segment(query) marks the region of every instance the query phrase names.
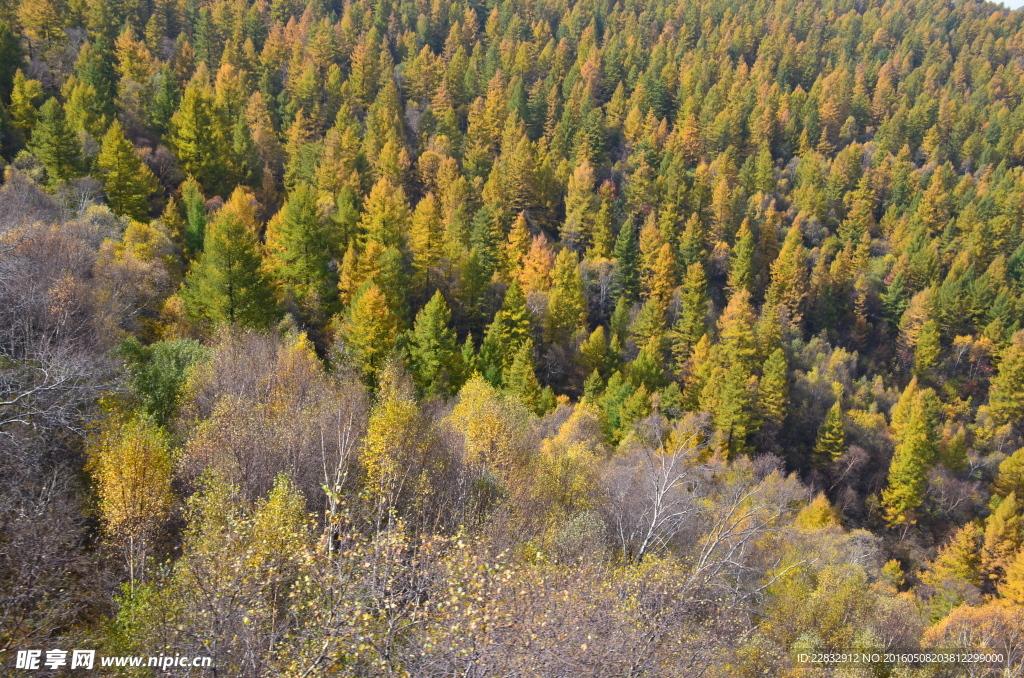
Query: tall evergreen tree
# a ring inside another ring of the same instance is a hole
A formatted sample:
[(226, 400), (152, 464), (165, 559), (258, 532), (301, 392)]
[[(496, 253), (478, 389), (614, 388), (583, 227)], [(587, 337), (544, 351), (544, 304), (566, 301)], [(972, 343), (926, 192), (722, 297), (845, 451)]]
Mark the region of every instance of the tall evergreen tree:
[(561, 343), (566, 341), (579, 329), (585, 325), (587, 312), (586, 299), (580, 274), (577, 256), (570, 249), (562, 249), (556, 258), (554, 274), (554, 283), (549, 299), (545, 328), (546, 340), (552, 343)]
[(182, 290), (182, 296), (187, 314), (195, 320), (215, 325), (237, 323), (243, 326), (261, 329), (269, 327), (278, 317), (278, 310), (273, 298), (273, 289), (262, 268), (262, 259), (257, 238), (232, 211), (223, 211), (208, 227), (205, 238), (206, 247), (186, 278)]
[(395, 345), (398, 326), (398, 320), (392, 312), (384, 295), (376, 284), (369, 282), (353, 300), (341, 325), (341, 333), (347, 353), (366, 382), (371, 385), (375, 384), (378, 376)]
[(545, 406), (542, 390), (536, 376), (533, 355), (533, 340), (527, 340), (517, 349), (505, 380), (506, 390), (520, 400), (529, 410), (539, 415), (543, 414)]
[(708, 312), (707, 280), (703, 266), (698, 262), (688, 267), (683, 285), (682, 302), (682, 310), (672, 328), (672, 352), (678, 368), (689, 358), (690, 352), (706, 331), (705, 323)]
[(103, 139), (101, 151), (96, 163), (97, 170), (102, 181), (108, 202), (114, 211), (140, 221), (147, 220), (150, 210), (149, 198), (158, 188), (157, 180), (147, 165), (141, 161), (135, 153), (135, 146), (125, 138), (119, 122), (115, 118)]
[(38, 121), (33, 131), (30, 148), (46, 169), (48, 183), (52, 186), (65, 182), (79, 175), (81, 149), (74, 131), (68, 126), (63, 107), (52, 97), (40, 107)]
[(612, 255), (616, 265), (615, 274), (615, 284), (619, 295), (634, 301), (639, 296), (640, 282), (640, 254), (639, 245), (633, 225), (628, 221), (621, 226)]
[(1024, 419), (1024, 330), (1015, 333), (1012, 343), (1002, 352), (997, 375), (992, 380), (989, 397), (989, 410), (996, 426)]
[(451, 327), (451, 312), (439, 290), (417, 315), (409, 345), (413, 377), (419, 392), (423, 397), (440, 396), (447, 397), (453, 395), (461, 385), (462, 370), (461, 357), (457, 345), (454, 331)]
[(923, 392), (917, 394), (910, 411), (902, 441), (896, 448), (889, 470), (887, 486), (882, 493), (882, 504), (887, 522), (892, 526), (912, 524), (918, 520), (918, 511), (923, 502), (928, 470), (934, 462), (936, 452), (933, 428), (927, 410), (927, 400)]
[(231, 174), (229, 163), (231, 156), (230, 139), (220, 118), (214, 108), (212, 89), (207, 80), (206, 72), (200, 68), (200, 73), (193, 78), (185, 89), (181, 102), (170, 123), (169, 143), (185, 173), (192, 176), (208, 193), (224, 195), (228, 193), (228, 180)]
[(836, 392), (836, 398), (834, 403), (828, 411), (825, 420), (819, 428), (812, 456), (812, 464), (818, 468), (823, 468), (832, 462), (837, 460), (846, 452), (845, 431), (841, 406), (842, 392), (840, 385), (834, 384), (833, 388)]
[(295, 303), (305, 318), (312, 320), (331, 307), (337, 292), (336, 278), (330, 268), (334, 247), (326, 223), (320, 218), (315, 189), (303, 184), (293, 191), (279, 213), (268, 226), (267, 235), (268, 264), (285, 298)]

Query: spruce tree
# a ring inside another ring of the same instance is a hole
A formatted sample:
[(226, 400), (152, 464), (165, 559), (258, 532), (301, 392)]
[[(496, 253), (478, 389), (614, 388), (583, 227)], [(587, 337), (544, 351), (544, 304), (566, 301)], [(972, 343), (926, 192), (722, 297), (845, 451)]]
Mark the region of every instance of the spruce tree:
[(727, 286), (730, 294), (734, 294), (739, 290), (753, 291), (755, 241), (747, 219), (745, 218), (737, 235), (736, 245), (733, 250), (730, 266)]
[(544, 414), (545, 405), (542, 390), (536, 376), (533, 355), (533, 340), (527, 340), (518, 348), (504, 381), (506, 390), (517, 398), (531, 411), (538, 415)]
[(1015, 333), (1011, 344), (1002, 352), (997, 375), (992, 379), (989, 397), (989, 410), (995, 424), (999, 426), (1012, 422), (1018, 422), (1024, 419), (1024, 329)]
[(918, 511), (924, 500), (928, 470), (934, 462), (935, 452), (934, 429), (928, 413), (925, 393), (917, 394), (911, 408), (901, 443), (897, 446), (889, 468), (887, 486), (882, 493), (882, 504), (887, 522), (892, 526), (914, 524), (919, 516)]
[(560, 251), (555, 261), (554, 284), (549, 299), (545, 329), (547, 342), (555, 343), (566, 342), (586, 321), (586, 302), (576, 254), (567, 248)]
[(348, 354), (365, 381), (371, 386), (376, 384), (378, 375), (395, 345), (398, 328), (398, 320), (393, 314), (384, 295), (376, 284), (369, 282), (355, 297), (341, 326), (341, 334)]
[(207, 220), (206, 201), (201, 188), (196, 180), (190, 177), (182, 185), (181, 190), (182, 200), (185, 213), (185, 221), (184, 242), (187, 253), (192, 258), (197, 258), (203, 250)]
[(1024, 543), (1024, 528), (1020, 511), (1020, 505), (1014, 492), (1000, 500), (999, 504), (986, 521), (982, 551), (982, 571), (990, 581), (998, 582), (1003, 580), (1018, 551)]
[(285, 297), (295, 303), (304, 316), (311, 319), (330, 307), (336, 296), (337, 284), (330, 267), (334, 247), (326, 223), (320, 218), (315, 190), (307, 185), (301, 185), (293, 191), (279, 213), (268, 226), (266, 237), (270, 268)]
[(279, 316), (270, 282), (263, 272), (259, 244), (255, 234), (231, 211), (223, 211), (209, 226), (206, 235), (206, 248), (188, 275), (183, 285), (182, 296), (187, 314), (195, 320), (213, 325), (236, 323), (246, 327), (261, 329), (269, 327)]
[(640, 282), (640, 252), (636, 234), (632, 223), (627, 221), (621, 227), (616, 240), (612, 256), (616, 264), (615, 273), (615, 284), (618, 295), (630, 300), (636, 300), (639, 294)]
[(819, 428), (815, 445), (813, 450), (812, 463), (817, 468), (824, 468), (832, 462), (837, 460), (846, 452), (845, 435), (845, 429), (841, 407), (842, 389), (838, 384), (834, 384), (833, 389), (837, 392), (835, 401), (828, 411), (825, 420)]
[(439, 290), (417, 314), (409, 346), (414, 381), (421, 396), (425, 397), (440, 396), (447, 397), (453, 395), (461, 384), (461, 358), (456, 342), (454, 330), (450, 327), (451, 319), (451, 312)]
[[(726, 457), (732, 459), (752, 451), (747, 437), (756, 430), (756, 421), (751, 394), (757, 390), (751, 388), (750, 381), (757, 381), (742, 361), (735, 361), (726, 370), (720, 388), (717, 406), (713, 412), (713, 421), (716, 431), (717, 444)], [(705, 405), (703, 395), (701, 405)]]
[(101, 151), (96, 164), (99, 175), (102, 180), (108, 203), (115, 212), (140, 221), (147, 221), (151, 207), (147, 199), (159, 188), (156, 178), (147, 166), (136, 156), (134, 145), (125, 138), (119, 122), (115, 119), (104, 136)]
[(763, 421), (772, 423), (780, 427), (786, 416), (789, 392), (788, 373), (788, 366), (785, 353), (781, 348), (777, 348), (765, 362), (762, 368), (762, 375), (758, 383), (758, 412)]
[(708, 310), (707, 281), (703, 266), (699, 262), (689, 266), (683, 285), (682, 300), (682, 310), (673, 326), (671, 335), (673, 356), (678, 369), (685, 362), (693, 348), (706, 331), (705, 323)]
[(81, 150), (77, 137), (72, 129), (68, 126), (63, 107), (52, 97), (43, 104), (39, 111), (38, 121), (34, 129), (29, 147), (46, 169), (48, 183), (53, 186), (69, 181), (80, 174), (79, 158)]

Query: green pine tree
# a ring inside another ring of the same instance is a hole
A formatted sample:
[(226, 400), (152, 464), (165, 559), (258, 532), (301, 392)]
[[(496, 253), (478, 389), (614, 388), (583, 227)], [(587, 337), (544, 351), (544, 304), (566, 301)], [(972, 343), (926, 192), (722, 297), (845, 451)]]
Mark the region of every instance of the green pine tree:
[(835, 402), (828, 411), (825, 420), (819, 428), (816, 441), (812, 455), (812, 463), (817, 468), (824, 468), (832, 462), (837, 460), (846, 452), (845, 435), (845, 429), (841, 407), (842, 387), (836, 384), (832, 387), (838, 391)]
[(40, 109), (37, 122), (33, 131), (29, 148), (45, 167), (49, 185), (54, 186), (68, 181), (80, 175), (80, 167), (79, 158), (81, 150), (77, 137), (67, 123), (64, 110), (54, 97), (50, 97)]
[(197, 258), (203, 250), (207, 220), (206, 200), (199, 183), (190, 177), (182, 184), (181, 191), (183, 205), (185, 212), (185, 219), (184, 242), (187, 252), (192, 259)]
[(531, 411), (541, 416), (546, 408), (542, 390), (536, 376), (533, 355), (533, 340), (526, 340), (517, 350), (505, 380), (505, 386), (507, 391), (516, 397)]
[(1024, 329), (1015, 333), (1011, 344), (1002, 352), (998, 373), (992, 380), (989, 395), (989, 410), (995, 424), (999, 426), (1012, 422), (1018, 422), (1024, 419)]
[(678, 370), (690, 356), (693, 348), (707, 330), (705, 324), (708, 311), (707, 281), (703, 266), (699, 263), (693, 263), (687, 270), (682, 293), (682, 310), (673, 326), (671, 336), (672, 352)]
[(587, 312), (586, 302), (576, 254), (566, 247), (557, 254), (554, 273), (554, 285), (549, 297), (545, 330), (546, 340), (552, 343), (561, 343), (569, 340), (576, 331), (585, 325)]
[(210, 225), (206, 233), (206, 248), (187, 276), (182, 289), (182, 296), (187, 314), (195, 320), (213, 325), (232, 323), (259, 329), (268, 328), (280, 315), (273, 299), (273, 289), (262, 268), (259, 244), (255, 234), (244, 225), (234, 212), (225, 210)]
[(442, 294), (438, 291), (416, 316), (409, 347), (413, 378), (419, 392), (423, 397), (441, 396), (448, 397), (454, 394), (461, 385), (462, 363), (454, 331), (451, 327), (451, 312)]
[(763, 421), (773, 423), (777, 426), (781, 426), (786, 416), (789, 396), (788, 367), (786, 356), (782, 349), (778, 348), (771, 354), (762, 366), (762, 375), (758, 384), (758, 412)]
[(306, 319), (314, 319), (331, 306), (336, 296), (337, 284), (330, 266), (334, 246), (327, 225), (319, 216), (316, 191), (308, 185), (301, 185), (291, 193), (281, 211), (268, 227), (267, 238), (268, 264), (285, 298), (293, 301)]
[(887, 522), (892, 526), (912, 524), (918, 520), (918, 511), (924, 500), (928, 470), (934, 462), (936, 450), (934, 433), (925, 392), (917, 394), (909, 413), (901, 443), (897, 446), (889, 468), (887, 486), (882, 493), (882, 504)]
[(730, 294), (734, 294), (739, 290), (745, 290), (752, 291), (754, 278), (754, 265), (755, 241), (747, 219), (745, 218), (737, 235), (736, 245), (733, 250), (730, 267), (727, 286)]
[(388, 357), (395, 346), (398, 327), (398, 320), (392, 312), (383, 293), (378, 286), (371, 281), (361, 289), (350, 305), (346, 316), (341, 325), (341, 336), (344, 342), (345, 349), (365, 381), (371, 386), (375, 385), (380, 372), (384, 367)]
[(938, 327), (935, 321), (929, 320), (922, 326), (915, 349), (914, 358), (914, 372), (916, 376), (922, 377), (938, 364), (941, 350)]
[(136, 156), (134, 145), (125, 138), (119, 122), (115, 119), (104, 136), (101, 151), (96, 164), (97, 170), (102, 181), (108, 202), (115, 212), (140, 221), (147, 220), (151, 209), (148, 199), (158, 188), (157, 179), (146, 165)]
[(631, 301), (638, 299), (640, 288), (640, 253), (638, 240), (633, 224), (627, 221), (621, 227), (615, 243), (612, 255), (615, 262), (615, 285), (619, 295)]

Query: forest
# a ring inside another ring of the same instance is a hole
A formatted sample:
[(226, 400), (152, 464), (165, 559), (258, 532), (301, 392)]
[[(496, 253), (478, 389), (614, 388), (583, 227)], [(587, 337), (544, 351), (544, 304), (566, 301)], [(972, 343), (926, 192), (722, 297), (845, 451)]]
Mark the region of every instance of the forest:
[[(5, 675), (67, 675), (59, 670), (15, 671), (18, 650), (83, 647), (108, 655), (210, 655), (217, 671), (182, 669), (172, 675), (245, 677), (654, 676), (694, 678), (1024, 676), (1024, 12), (966, 0), (0, 0), (0, 664)], [(800, 654), (985, 652), (999, 655), (989, 663), (878, 662), (839, 666), (801, 664)], [(102, 675), (156, 676), (155, 670), (127, 669)]]

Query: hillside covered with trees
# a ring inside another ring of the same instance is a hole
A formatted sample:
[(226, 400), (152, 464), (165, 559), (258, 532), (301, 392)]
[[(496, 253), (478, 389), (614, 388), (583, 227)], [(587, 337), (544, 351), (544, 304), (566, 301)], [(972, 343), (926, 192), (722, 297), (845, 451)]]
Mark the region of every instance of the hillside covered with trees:
[(1003, 652), (1002, 665), (911, 669), (890, 664), (843, 669), (851, 676), (1020, 676), (1024, 662), (1024, 13), (969, 0), (99, 0), (0, 0), (0, 662), (8, 667), (17, 649), (78, 644), (109, 654), (209, 654), (223, 676), (839, 676), (797, 663), (797, 653), (858, 648), (876, 652), (958, 647)]

